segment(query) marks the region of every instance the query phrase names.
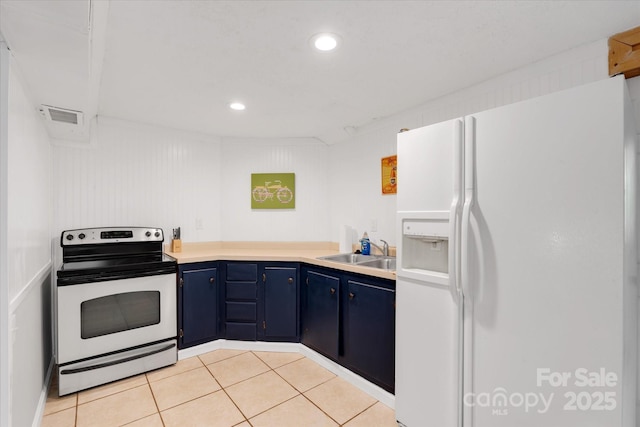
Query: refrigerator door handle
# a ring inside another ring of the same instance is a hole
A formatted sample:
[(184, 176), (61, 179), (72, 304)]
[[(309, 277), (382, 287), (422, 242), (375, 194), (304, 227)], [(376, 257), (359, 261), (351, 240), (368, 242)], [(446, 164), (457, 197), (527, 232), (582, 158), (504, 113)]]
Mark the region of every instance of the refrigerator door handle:
[(449, 220), (449, 241), (448, 266), (450, 290), (455, 301), (459, 301), (459, 296), (461, 291), (460, 278), (460, 240), (459, 236), (460, 230), (460, 212), (461, 208), (464, 182), (463, 179), (464, 157), (463, 146), (463, 124), (461, 120), (457, 120), (455, 124), (454, 148), (453, 163), (453, 198), (450, 211)]
[(461, 285), (462, 293), (464, 297), (469, 297), (469, 246), (471, 209), (475, 202), (475, 118), (466, 116), (465, 121), (464, 150), (464, 191), (465, 199), (463, 207), (461, 227), (460, 261)]
[(471, 365), (466, 364), (473, 353), (472, 343), (465, 326), (467, 322), (466, 315), (472, 312), (473, 302), (470, 293), (469, 262), (470, 254), (469, 242), (471, 222), (471, 210), (475, 202), (475, 118), (468, 115), (465, 119), (464, 150), (464, 201), (461, 225), (460, 262), (461, 288), (461, 301), (458, 305), (458, 319), (459, 323), (458, 338), (458, 427), (471, 427), (473, 422), (471, 408), (464, 404), (464, 397), (466, 393), (473, 391)]
[[(472, 211), (476, 203), (476, 195), (475, 146), (476, 140), (475, 136), (476, 122), (474, 117), (465, 117), (465, 124), (465, 200), (463, 208), (461, 231), (461, 283), (462, 292), (468, 302), (477, 301), (481, 298), (481, 291), (483, 287), (484, 273), (484, 256), (479, 224)], [(470, 277), (470, 239), (473, 235), (475, 254), (477, 261), (478, 269), (478, 273), (474, 280), (475, 286), (473, 287), (476, 292), (473, 294)]]

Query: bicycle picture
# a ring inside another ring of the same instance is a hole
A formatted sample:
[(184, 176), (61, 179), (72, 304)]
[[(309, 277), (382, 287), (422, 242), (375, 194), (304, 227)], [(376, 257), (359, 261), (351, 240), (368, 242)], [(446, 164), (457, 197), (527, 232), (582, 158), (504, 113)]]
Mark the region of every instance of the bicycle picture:
[(295, 207), (295, 174), (291, 173), (282, 173), (280, 174), (251, 174), (251, 181), (252, 188), (251, 193), (251, 205), (252, 209), (290, 209)]

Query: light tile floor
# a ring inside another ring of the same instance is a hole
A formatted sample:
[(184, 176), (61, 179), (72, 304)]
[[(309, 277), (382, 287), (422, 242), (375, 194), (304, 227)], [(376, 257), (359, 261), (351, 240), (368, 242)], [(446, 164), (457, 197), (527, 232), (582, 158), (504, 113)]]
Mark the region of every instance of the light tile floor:
[(201, 426), (206, 427), (321, 427), (328, 426), (363, 427), (397, 427), (393, 410), (299, 353), (266, 352), (229, 350), (218, 350), (180, 361), (172, 366), (58, 398), (56, 378), (52, 382), (42, 421), (42, 427), (122, 426), (145, 427)]

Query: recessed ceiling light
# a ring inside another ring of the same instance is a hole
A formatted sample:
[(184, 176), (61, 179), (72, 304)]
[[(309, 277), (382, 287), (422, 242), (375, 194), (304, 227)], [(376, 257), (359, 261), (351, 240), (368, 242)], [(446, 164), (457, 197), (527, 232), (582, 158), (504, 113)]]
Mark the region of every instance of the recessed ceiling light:
[(338, 46), (339, 38), (337, 35), (329, 33), (320, 33), (322, 34), (317, 34), (312, 37), (311, 41), (313, 46), (317, 49), (321, 51), (329, 51), (333, 50)]
[(246, 108), (245, 104), (238, 102), (234, 102), (230, 104), (229, 107), (234, 110), (239, 111), (245, 110)]

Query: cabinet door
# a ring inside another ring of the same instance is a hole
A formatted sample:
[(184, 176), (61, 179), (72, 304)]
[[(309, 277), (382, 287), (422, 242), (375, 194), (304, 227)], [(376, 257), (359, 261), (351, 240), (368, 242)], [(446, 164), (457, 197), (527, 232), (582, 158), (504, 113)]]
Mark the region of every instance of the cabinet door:
[(218, 326), (217, 273), (217, 268), (209, 268), (205, 269), (184, 271), (182, 275), (182, 343), (187, 344), (215, 338), (217, 335)]
[(263, 280), (264, 282), (264, 332), (266, 338), (295, 338), (297, 335), (297, 278), (298, 270), (294, 268), (270, 267), (265, 267)]
[(303, 327), (302, 342), (306, 345), (334, 360), (338, 360), (339, 344), (339, 308), (340, 278), (309, 270), (306, 281), (305, 304), (303, 312)]
[(390, 289), (348, 279), (347, 286), (347, 307), (346, 307), (344, 356), (346, 364), (352, 369), (389, 391), (393, 391), (394, 386), (395, 360), (395, 291)]

